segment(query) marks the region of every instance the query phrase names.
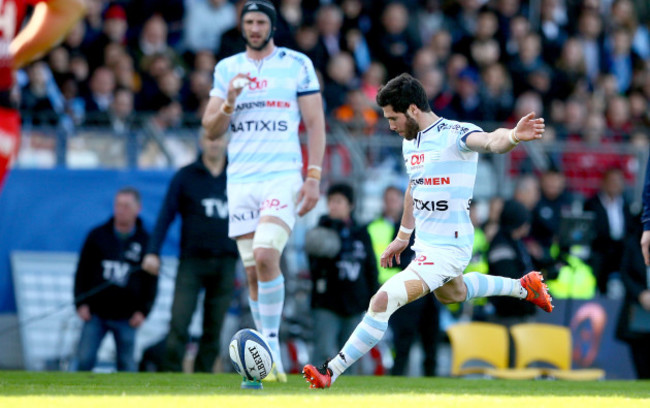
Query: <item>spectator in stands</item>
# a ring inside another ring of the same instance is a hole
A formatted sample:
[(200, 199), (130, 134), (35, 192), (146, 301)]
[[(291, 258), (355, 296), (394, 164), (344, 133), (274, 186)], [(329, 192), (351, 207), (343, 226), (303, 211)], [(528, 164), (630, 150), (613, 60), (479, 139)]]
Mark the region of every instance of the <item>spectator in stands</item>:
[(566, 27), (567, 21), (566, 10), (562, 2), (555, 0), (542, 0), (539, 21), (542, 46), (542, 54), (545, 61), (549, 64), (553, 63), (561, 51), (562, 46), (565, 42), (567, 37)]
[(497, 63), (487, 66), (482, 70), (481, 75), (482, 79), (479, 92), (481, 103), (482, 118), (487, 121), (504, 121), (512, 111), (514, 101), (510, 78), (503, 65)]
[(129, 55), (122, 53), (112, 67), (116, 82), (116, 87), (121, 88), (128, 89), (135, 93), (141, 89), (141, 76), (137, 73), (133, 64), (133, 58)]
[(373, 134), (375, 126), (378, 122), (379, 116), (378, 112), (371, 106), (370, 102), (361, 90), (357, 88), (347, 92), (345, 104), (335, 109), (333, 113), (335, 118), (339, 121), (345, 124), (347, 129), (353, 137), (362, 135), (369, 136)]
[(587, 75), (590, 81), (594, 83), (601, 72), (605, 71), (604, 41), (602, 23), (601, 17), (596, 11), (585, 9), (580, 15), (578, 19), (578, 28), (577, 37), (583, 48)]
[(24, 119), (36, 124), (56, 124), (58, 121), (58, 114), (62, 113), (63, 109), (63, 98), (45, 62), (40, 61), (31, 65), (28, 69), (28, 84), (21, 91), (21, 107)]
[(386, 6), (381, 15), (380, 26), (373, 32), (369, 36), (374, 39), (371, 43), (371, 52), (376, 59), (384, 64), (388, 72), (388, 77), (393, 77), (405, 72), (412, 72), (412, 63), (413, 57), (421, 45), (418, 37), (411, 32), (410, 27), (410, 18), (408, 10), (404, 4), (397, 2), (392, 2)]
[[(411, 348), (418, 336), (424, 353), (423, 366), (423, 375), (428, 376), (435, 376), (436, 372), (438, 334), (439, 330), (439, 314), (438, 305), (432, 293), (418, 300), (410, 303), (398, 310), (389, 320), (389, 326), (393, 335), (394, 364), (390, 375), (407, 375), (407, 370)], [(367, 228), (377, 260), (377, 267), (379, 272), (378, 279), (379, 285), (383, 284), (392, 276), (402, 271), (414, 256), (414, 253), (409, 246), (402, 254), (403, 263), (387, 268), (381, 267), (379, 257), (386, 247), (396, 236), (400, 225), (404, 201), (403, 191), (391, 185), (384, 190), (383, 199), (383, 207), (381, 216), (371, 222)]]
[(625, 184), (623, 173), (620, 169), (613, 168), (605, 171), (602, 177), (600, 191), (584, 203), (584, 210), (593, 212), (598, 222), (594, 222), (595, 235), (591, 248), (591, 254), (589, 262), (592, 267), (597, 280), (599, 292), (603, 295), (607, 294), (607, 285), (612, 273), (620, 271), (621, 259), (624, 247), (624, 239), (631, 227), (631, 216), (627, 199), (623, 195)]
[(85, 29), (84, 30), (84, 34), (81, 46), (85, 50), (92, 50), (92, 46), (93, 44), (101, 34), (103, 25), (103, 20), (102, 15), (104, 4), (103, 0), (86, 0), (86, 13), (83, 21)]
[(116, 44), (126, 46), (127, 40), (126, 36), (128, 27), (126, 13), (123, 7), (118, 4), (113, 4), (103, 13), (103, 22), (101, 31), (88, 47), (88, 61), (92, 64), (91, 69), (95, 68), (102, 65), (108, 65), (104, 58), (104, 50), (110, 44)]
[(327, 78), (323, 92), (323, 96), (325, 104), (325, 109), (328, 114), (333, 112), (337, 108), (341, 106), (345, 103), (347, 92), (359, 86), (359, 81), (355, 73), (354, 61), (351, 55), (346, 52), (341, 52), (329, 59), (327, 66)]
[(555, 65), (554, 78), (554, 96), (563, 100), (573, 94), (575, 89), (587, 86), (586, 63), (583, 49), (580, 42), (577, 38), (573, 37), (567, 40), (564, 44)]
[(319, 240), (317, 235), (310, 235), (316, 241), (306, 240), (305, 244), (309, 259), (312, 288), (311, 308), (314, 321), (313, 329), (314, 351), (311, 357), (323, 359), (336, 353), (360, 321), (372, 295), (378, 287), (377, 278), (377, 263), (368, 231), (356, 222), (352, 214), (354, 206), (354, 192), (350, 185), (341, 183), (331, 185), (327, 192), (328, 214), (321, 217), (317, 226), (329, 230), (340, 242), (340, 250), (327, 254), (318, 252), (319, 247), (323, 247), (323, 242)]
[(445, 29), (442, 29), (434, 34), (431, 38), (428, 44), (428, 47), (433, 50), (440, 64), (446, 64), (447, 61), (451, 54), (452, 37), (449, 31)]
[(619, 93), (623, 94), (628, 91), (632, 82), (634, 72), (642, 63), (642, 59), (632, 48), (632, 35), (627, 29), (620, 27), (616, 27), (610, 35), (608, 44), (605, 49), (605, 55), (607, 72), (613, 73), (617, 80), (617, 89)]
[(345, 40), (345, 49), (352, 54), (355, 62), (356, 70), (359, 72), (363, 72), (368, 69), (372, 61), (368, 44), (362, 32), (358, 29), (350, 29), (345, 32), (344, 42)]
[(48, 66), (57, 85), (60, 87), (65, 79), (67, 79), (70, 72), (70, 54), (68, 50), (62, 46), (58, 46), (51, 51), (50, 52), (47, 59)]
[(620, 27), (625, 29), (632, 35), (632, 49), (642, 58), (646, 60), (650, 59), (650, 33), (648, 27), (638, 23), (643, 19), (638, 13), (638, 6), (636, 9), (632, 1), (628, 0), (616, 0), (612, 2), (610, 18), (610, 22), (615, 28)]
[(130, 137), (128, 136), (134, 131), (137, 120), (134, 109), (134, 95), (131, 90), (120, 88), (115, 91), (114, 96), (109, 109), (107, 112), (108, 120), (112, 131), (117, 135)]
[(386, 73), (385, 67), (380, 62), (372, 62), (368, 68), (363, 74), (361, 78), (361, 88), (365, 96), (374, 103), (379, 88), (385, 83)]
[(431, 70), (436, 68), (438, 65), (437, 57), (431, 48), (423, 47), (417, 50), (413, 58), (413, 76), (419, 79), (427, 72)]
[(509, 69), (513, 83), (513, 91), (515, 95), (519, 95), (531, 89), (532, 87), (529, 81), (529, 75), (533, 72), (546, 67), (541, 56), (541, 40), (538, 34), (534, 33), (529, 33), (522, 38), (518, 54), (509, 64)]
[(628, 140), (632, 129), (629, 100), (621, 95), (610, 98), (607, 104), (606, 113), (607, 126), (609, 131), (609, 136), (613, 141), (620, 142)]
[(184, 93), (182, 102), (184, 111), (194, 113), (199, 117), (202, 117), (204, 109), (209, 99), (209, 93), (212, 83), (212, 77), (208, 71), (196, 70), (190, 74), (188, 87)]
[(212, 52), (203, 50), (205, 51), (198, 51), (195, 55), (193, 67), (193, 71), (203, 72), (211, 75), (213, 71), (216, 64), (216, 60), (215, 56)]
[(136, 66), (140, 69), (144, 69), (152, 63), (148, 60), (162, 54), (167, 57), (173, 67), (182, 67), (183, 65), (181, 60), (173, 49), (167, 44), (168, 26), (165, 20), (161, 16), (156, 14), (147, 19), (143, 27), (137, 43), (132, 46), (132, 51), (136, 61)]
[(90, 92), (86, 97), (86, 107), (87, 119), (91, 119), (93, 115), (107, 112), (113, 99), (113, 95), (116, 86), (115, 81), (115, 77), (112, 71), (107, 67), (102, 66), (95, 69), (90, 78), (89, 88)]
[(198, 51), (207, 50), (217, 53), (221, 45), (220, 41), (223, 33), (236, 26), (237, 15), (235, 6), (230, 2), (226, 0), (193, 0), (185, 2), (184, 30), (184, 49), (192, 54), (196, 54)]
[(417, 23), (421, 44), (428, 44), (434, 34), (446, 28), (450, 23), (447, 19), (441, 7), (440, 0), (425, 0), (424, 3), (417, 14)]
[(474, 122), (480, 121), (484, 119), (482, 113), (481, 102), (479, 96), (479, 76), (476, 70), (471, 67), (465, 67), (458, 75), (455, 85), (454, 94), (443, 116), (448, 117), (451, 119), (465, 122), (469, 121)]
[(316, 15), (316, 24), (319, 35), (319, 43), (323, 46), (326, 51), (326, 59), (323, 63), (328, 64), (330, 59), (338, 54), (345, 49), (344, 40), (344, 36), (341, 31), (343, 20), (343, 14), (340, 8), (335, 4), (327, 4), (320, 7)]
[(562, 213), (570, 210), (573, 201), (570, 193), (566, 191), (566, 181), (565, 176), (558, 168), (550, 168), (542, 174), (540, 183), (541, 187), (541, 196), (537, 205), (533, 211), (532, 220), (531, 236), (540, 244), (545, 253), (550, 253), (550, 248), (557, 239)]
[(507, 25), (503, 26), (504, 19), (500, 17), (500, 31), (499, 38), (501, 45), (501, 47), (504, 51), (505, 62), (509, 62), (515, 59), (519, 53), (524, 38), (531, 33), (530, 21), (524, 15), (518, 15), (508, 19)]
[(484, 10), (477, 15), (474, 29), (470, 32), (465, 32), (462, 37), (457, 40), (454, 46), (454, 52), (470, 56), (473, 45), (487, 42), (493, 40), (498, 28), (498, 23), (496, 15), (492, 11)]
[(189, 326), (199, 298), (199, 292), (204, 289), (202, 334), (197, 355), (194, 361), (194, 372), (212, 372), (217, 357), (220, 351), (220, 334), (225, 315), (232, 299), (235, 277), (235, 267), (238, 255), (234, 241), (228, 238), (228, 218), (226, 189), (225, 154), (226, 142), (225, 138), (209, 139), (203, 130), (200, 137), (201, 153), (195, 162), (178, 170), (170, 184), (158, 216), (155, 228), (146, 251), (142, 268), (157, 276), (160, 268), (160, 250), (169, 227), (178, 214), (182, 219), (180, 259), (176, 279), (169, 331), (167, 335), (162, 370), (181, 372), (185, 349), (189, 339)]
[(100, 344), (109, 331), (113, 334), (116, 346), (117, 371), (136, 371), (134, 352), (136, 329), (142, 325), (153, 304), (157, 286), (157, 277), (143, 271), (140, 267), (149, 236), (140, 219), (141, 203), (139, 191), (127, 186), (119, 190), (115, 196), (113, 216), (105, 223), (93, 229), (87, 236), (80, 254), (75, 276), (74, 295), (77, 314), (84, 321), (78, 348), (76, 352), (77, 369), (81, 371), (91, 371), (95, 365)]
[(157, 99), (162, 93), (160, 89), (159, 84), (161, 77), (174, 69), (173, 62), (167, 54), (155, 54), (146, 60), (145, 66), (141, 68), (142, 76), (142, 83), (140, 91), (137, 98), (136, 105), (138, 110), (145, 111), (155, 111), (160, 105)]

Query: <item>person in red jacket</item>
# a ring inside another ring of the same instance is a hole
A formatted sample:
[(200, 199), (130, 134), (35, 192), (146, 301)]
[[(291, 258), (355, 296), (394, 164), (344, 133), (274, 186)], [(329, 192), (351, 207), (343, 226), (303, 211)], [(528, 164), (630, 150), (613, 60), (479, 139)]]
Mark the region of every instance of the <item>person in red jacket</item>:
[[(42, 56), (63, 38), (67, 32), (82, 16), (85, 10), (84, 0), (4, 0), (0, 2), (0, 192), (11, 161), (18, 151), (20, 136), (20, 118), (19, 113), (11, 96), (11, 89), (14, 83), (15, 70)], [(33, 13), (26, 25), (22, 25), (28, 5), (34, 5)]]

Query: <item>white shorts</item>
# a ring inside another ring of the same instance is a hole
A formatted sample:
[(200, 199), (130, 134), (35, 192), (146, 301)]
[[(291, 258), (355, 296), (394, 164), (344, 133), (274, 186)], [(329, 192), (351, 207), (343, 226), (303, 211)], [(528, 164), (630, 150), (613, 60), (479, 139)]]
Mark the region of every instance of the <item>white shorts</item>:
[(412, 249), (415, 251), (415, 259), (409, 264), (408, 268), (414, 270), (426, 283), (432, 292), (458, 276), (461, 276), (467, 266), (468, 262), (464, 260), (460, 260), (457, 251), (438, 248), (421, 247)]
[(236, 183), (228, 183), (227, 188), (229, 219), (229, 237), (232, 238), (254, 232), (261, 216), (273, 216), (279, 218), (293, 230), (296, 219), (296, 209), (298, 193), (303, 183), (301, 175), (298, 173), (260, 182), (234, 184)]

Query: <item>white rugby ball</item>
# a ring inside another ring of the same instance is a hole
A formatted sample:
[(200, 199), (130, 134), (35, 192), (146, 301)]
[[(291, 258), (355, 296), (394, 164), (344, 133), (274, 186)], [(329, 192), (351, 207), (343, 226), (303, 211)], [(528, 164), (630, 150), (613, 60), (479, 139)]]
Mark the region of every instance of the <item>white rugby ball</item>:
[(241, 329), (232, 337), (229, 348), (229, 352), (232, 363), (236, 371), (241, 375), (251, 381), (257, 381), (261, 380), (267, 376), (272, 368), (273, 360), (271, 352), (267, 342), (263, 338), (262, 334), (252, 329)]
[(239, 77), (241, 78), (236, 78), (233, 82), (233, 86), (235, 89), (239, 89), (244, 88), (247, 84), (248, 86), (249, 81), (248, 79)]

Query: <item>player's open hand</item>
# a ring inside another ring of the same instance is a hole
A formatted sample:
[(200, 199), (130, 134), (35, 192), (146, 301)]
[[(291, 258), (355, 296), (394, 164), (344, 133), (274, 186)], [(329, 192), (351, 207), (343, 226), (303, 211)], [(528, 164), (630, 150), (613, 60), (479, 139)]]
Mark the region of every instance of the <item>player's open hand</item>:
[(380, 263), (382, 267), (387, 268), (393, 266), (393, 258), (395, 258), (396, 264), (400, 264), (401, 261), (400, 256), (403, 251), (408, 247), (409, 242), (396, 239), (390, 243), (386, 249), (382, 254), (380, 258)]
[(298, 199), (298, 203), (302, 203), (299, 209), (298, 213), (299, 217), (304, 215), (314, 208), (318, 201), (320, 195), (319, 186), (319, 181), (313, 178), (307, 178), (303, 184), (299, 192)]
[(531, 112), (526, 115), (520, 119), (515, 128), (515, 132), (514, 137), (522, 141), (531, 141), (537, 139), (542, 139), (545, 128), (544, 118), (536, 118), (535, 112)]

